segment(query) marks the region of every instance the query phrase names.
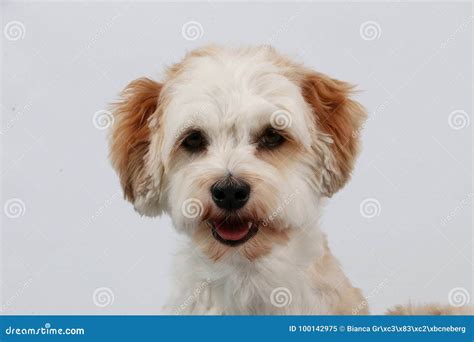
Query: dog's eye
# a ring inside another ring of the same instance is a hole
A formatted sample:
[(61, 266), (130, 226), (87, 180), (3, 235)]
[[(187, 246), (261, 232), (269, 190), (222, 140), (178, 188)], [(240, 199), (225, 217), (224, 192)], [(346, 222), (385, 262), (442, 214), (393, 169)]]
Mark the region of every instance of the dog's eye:
[(277, 147), (283, 143), (284, 141), (284, 137), (276, 130), (272, 128), (267, 128), (259, 140), (259, 145), (265, 148), (271, 149)]
[(197, 152), (201, 151), (205, 148), (207, 143), (202, 133), (198, 131), (193, 131), (184, 139), (182, 144), (184, 148), (191, 152)]

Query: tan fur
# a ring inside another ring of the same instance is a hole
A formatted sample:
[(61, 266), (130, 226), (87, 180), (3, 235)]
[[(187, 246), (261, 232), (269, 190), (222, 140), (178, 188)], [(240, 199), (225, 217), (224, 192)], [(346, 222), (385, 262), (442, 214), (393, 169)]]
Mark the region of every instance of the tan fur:
[(125, 198), (132, 202), (135, 200), (137, 187), (139, 183), (144, 181), (143, 169), (144, 165), (144, 159), (148, 150), (150, 139), (150, 131), (148, 125), (148, 119), (156, 110), (159, 96), (162, 85), (156, 82), (146, 78), (140, 78), (130, 83), (124, 90), (121, 95), (121, 100), (113, 106), (114, 122), (112, 129), (110, 141), (110, 156), (112, 163), (119, 175), (124, 192)]
[(212, 237), (211, 228), (206, 224), (201, 224), (193, 238), (196, 244), (198, 245), (202, 252), (212, 260), (216, 262), (226, 255), (231, 255), (234, 253), (241, 253), (247, 259), (250, 261), (254, 261), (259, 258), (270, 253), (275, 244), (279, 245), (283, 245), (288, 242), (289, 239), (288, 232), (276, 230), (267, 226), (260, 226), (259, 230), (255, 236), (241, 246), (232, 247), (226, 246), (216, 240)]
[(210, 259), (216, 262), (222, 258), (224, 254), (228, 251), (229, 247), (224, 245), (219, 242), (212, 236), (211, 229), (207, 223), (202, 223), (196, 231), (193, 237), (193, 240), (199, 249)]
[(474, 308), (466, 306), (460, 307), (456, 307), (447, 305), (433, 304), (416, 305), (410, 304), (405, 305), (398, 305), (393, 308), (389, 309), (386, 314), (389, 315), (474, 315)]
[(274, 245), (283, 245), (287, 243), (289, 239), (288, 232), (286, 231), (281, 231), (274, 229), (270, 227), (261, 226), (256, 236), (243, 245), (242, 249), (242, 253), (248, 260), (253, 261), (261, 257), (270, 253)]
[(325, 251), (322, 257), (315, 262), (310, 272), (312, 281), (316, 289), (327, 296), (327, 302), (332, 308), (333, 314), (346, 315), (356, 314), (361, 315), (367, 315), (369, 312), (368, 306), (360, 289), (353, 287), (341, 269), (339, 262), (331, 253), (328, 246), (327, 241), (325, 241)]
[(308, 104), (312, 107), (315, 117), (316, 122), (322, 132), (326, 134), (332, 139), (331, 150), (334, 156), (335, 162), (334, 170), (328, 170), (331, 175), (331, 180), (327, 185), (327, 195), (331, 195), (343, 187), (350, 177), (358, 151), (359, 139), (357, 133), (366, 117), (366, 113), (360, 104), (350, 99), (351, 91), (353, 87), (347, 83), (330, 78), (328, 76), (314, 72), (308, 72), (301, 82), (302, 94)]
[[(279, 68), (279, 72), (300, 87), (302, 96), (309, 107), (304, 110), (311, 113), (313, 141), (313, 153), (306, 153), (305, 148), (290, 138), (276, 151), (258, 150), (255, 155), (279, 169), (287, 168), (291, 170), (293, 160), (304, 158), (314, 165), (314, 171), (321, 175), (323, 194), (329, 197), (344, 186), (350, 177), (358, 151), (360, 127), (367, 116), (363, 107), (351, 98), (353, 87), (349, 84), (313, 71), (293, 62), (269, 46), (231, 51), (237, 54), (252, 51), (266, 58)], [(144, 173), (146, 159), (150, 159), (150, 169), (157, 170), (165, 163), (166, 172), (171, 174), (190, 159), (181, 149), (178, 141), (171, 153), (171, 161), (156, 160), (153, 165), (153, 157), (158, 156), (161, 148), (159, 129), (163, 129), (160, 115), (166, 108), (173, 94), (168, 85), (183, 75), (196, 58), (218, 55), (219, 47), (207, 46), (188, 53), (182, 61), (168, 68), (163, 85), (144, 77), (132, 82), (123, 91), (121, 100), (114, 106), (114, 121), (110, 142), (110, 154), (113, 165), (118, 172), (125, 196), (130, 202), (135, 202), (148, 176)], [(193, 236), (194, 243), (211, 261), (218, 262), (234, 253), (239, 253), (251, 262), (270, 254), (274, 247), (287, 245), (291, 239), (290, 230), (280, 229), (278, 216), (271, 221), (260, 225), (257, 234), (241, 246), (230, 247), (219, 242), (213, 237), (207, 220), (220, 220), (224, 214), (217, 209), (207, 199), (201, 199), (204, 207), (200, 223)], [(330, 252), (327, 241), (324, 241), (324, 251), (321, 257), (314, 261), (307, 274), (312, 287), (321, 294), (332, 314), (368, 314), (367, 302), (358, 288), (353, 287), (343, 272), (337, 260)], [(243, 208), (240, 214), (253, 223), (267, 218), (274, 208), (278, 207), (273, 195), (276, 189), (265, 184), (265, 180), (248, 171), (240, 174), (251, 186), (254, 192), (251, 203), (252, 211)], [(389, 315), (436, 315), (473, 314), (472, 308), (460, 308), (430, 304), (419, 306), (398, 306), (388, 311)], [(201, 189), (209, 189), (221, 176), (205, 173), (196, 180), (196, 185)], [(150, 141), (153, 135), (155, 140), (150, 152)], [(151, 196), (154, 205), (160, 196)]]
[(279, 169), (291, 169), (292, 164), (295, 164), (291, 162), (296, 162), (301, 155), (304, 150), (302, 146), (298, 144), (295, 140), (290, 137), (286, 137), (286, 140), (282, 146), (275, 150), (270, 150), (262, 148), (256, 151), (256, 155), (263, 160), (273, 165)]
[[(330, 137), (333, 142), (330, 147), (333, 155), (332, 167), (328, 169), (330, 176), (324, 190), (327, 196), (331, 196), (346, 184), (350, 177), (358, 151), (359, 141), (359, 131), (366, 118), (365, 109), (358, 103), (350, 98), (353, 91), (353, 85), (331, 78), (324, 74), (312, 71), (280, 54), (273, 48), (269, 46), (256, 47), (272, 61), (272, 63), (280, 67), (283, 74), (301, 86), (303, 96), (313, 112), (315, 121), (318, 127), (315, 131), (320, 131)], [(182, 61), (173, 65), (167, 69), (165, 83), (181, 75), (193, 60), (203, 57), (211, 57), (219, 52), (219, 46), (209, 45), (194, 50), (186, 54)]]

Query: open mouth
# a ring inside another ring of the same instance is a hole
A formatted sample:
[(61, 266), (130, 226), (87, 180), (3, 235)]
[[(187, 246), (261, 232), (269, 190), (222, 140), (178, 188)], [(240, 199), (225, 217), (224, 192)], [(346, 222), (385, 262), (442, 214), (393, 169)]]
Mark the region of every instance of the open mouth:
[(224, 244), (231, 246), (236, 246), (243, 243), (247, 241), (251, 238), (257, 233), (258, 229), (258, 223), (250, 221), (231, 221), (228, 220), (224, 221), (208, 221), (211, 227), (212, 233), (215, 239)]

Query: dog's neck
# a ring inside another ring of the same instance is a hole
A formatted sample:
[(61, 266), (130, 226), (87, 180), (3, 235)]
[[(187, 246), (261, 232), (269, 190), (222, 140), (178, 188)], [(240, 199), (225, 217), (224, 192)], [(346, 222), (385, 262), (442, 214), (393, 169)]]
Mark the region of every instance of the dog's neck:
[[(289, 277), (293, 276), (299, 272), (306, 272), (311, 265), (329, 251), (327, 247), (327, 240), (325, 234), (316, 226), (305, 229), (291, 229), (288, 233), (288, 240), (283, 244), (274, 244), (268, 253), (255, 259), (250, 259), (244, 254), (239, 252), (239, 247), (232, 250), (220, 260), (216, 261), (209, 259), (205, 254), (198, 252), (200, 257), (196, 260), (198, 268), (203, 270), (207, 274), (210, 279), (217, 281), (224, 281), (229, 277), (239, 276), (246, 277), (258, 277), (269, 272), (277, 273), (283, 277)], [(192, 242), (187, 245), (187, 248), (196, 252), (196, 245)]]
[[(184, 251), (180, 255), (176, 269), (180, 270), (177, 283), (178, 285), (170, 302), (168, 309), (181, 314), (204, 314), (208, 313), (221, 314), (301, 314), (328, 313), (329, 309), (324, 302), (324, 295), (318, 294), (314, 278), (321, 278), (316, 281), (324, 287), (336, 286), (339, 281), (345, 278), (327, 247), (326, 237), (316, 225), (310, 229), (304, 230), (293, 230), (290, 238), (285, 245), (275, 245), (269, 253), (256, 260), (247, 260), (237, 252), (223, 260), (215, 262), (196, 250), (196, 246), (191, 242), (187, 243)], [(291, 297), (291, 302), (284, 306), (275, 305), (272, 295), (277, 289), (283, 291)], [(318, 270), (318, 263), (328, 263), (336, 265), (332, 273), (323, 273)]]

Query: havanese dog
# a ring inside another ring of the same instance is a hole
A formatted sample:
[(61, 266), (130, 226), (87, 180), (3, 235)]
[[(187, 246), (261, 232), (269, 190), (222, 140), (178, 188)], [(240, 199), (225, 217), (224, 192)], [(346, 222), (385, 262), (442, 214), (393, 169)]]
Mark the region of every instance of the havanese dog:
[(208, 46), (188, 53), (181, 62), (170, 67), (161, 83), (145, 78), (132, 81), (122, 93), (122, 99), (113, 107), (114, 119), (110, 142), (111, 161), (119, 176), (126, 197), (140, 214), (153, 217), (165, 213), (169, 214), (175, 228), (186, 236), (186, 242), (175, 261), (176, 278), (166, 309), (169, 314), (368, 314), (368, 306), (360, 290), (352, 285), (329, 249), (326, 236), (320, 229), (318, 222), (324, 201), (343, 187), (350, 178), (359, 147), (359, 134), (366, 115), (363, 107), (351, 97), (353, 86), (310, 69), (283, 56), (270, 47), (238, 48)]

